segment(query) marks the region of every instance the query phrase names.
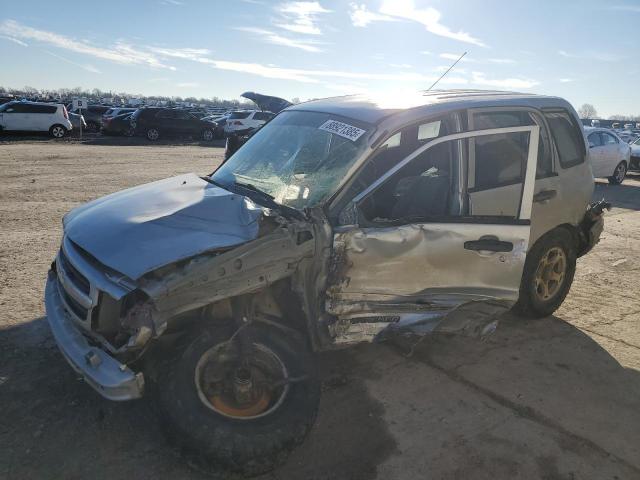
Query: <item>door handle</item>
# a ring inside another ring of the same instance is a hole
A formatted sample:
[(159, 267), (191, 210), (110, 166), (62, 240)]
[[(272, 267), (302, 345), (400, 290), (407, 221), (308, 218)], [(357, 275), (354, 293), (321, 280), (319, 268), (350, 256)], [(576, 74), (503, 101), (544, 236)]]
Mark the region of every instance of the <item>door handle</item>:
[(551, 199), (556, 197), (558, 191), (554, 190), (542, 190), (533, 196), (533, 202), (540, 203)]
[(513, 249), (513, 243), (505, 241), (502, 241), (496, 238), (482, 238), (472, 241), (468, 241), (464, 242), (464, 249), (475, 251), (511, 252)]

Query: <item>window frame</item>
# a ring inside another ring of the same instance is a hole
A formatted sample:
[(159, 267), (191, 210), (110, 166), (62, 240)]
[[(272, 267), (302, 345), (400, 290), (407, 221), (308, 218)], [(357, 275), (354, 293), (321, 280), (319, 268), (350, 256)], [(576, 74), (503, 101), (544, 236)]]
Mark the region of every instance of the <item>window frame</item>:
[[(354, 205), (358, 211), (358, 223), (366, 227), (378, 227), (404, 225), (411, 223), (469, 223), (521, 225), (530, 225), (535, 181), (535, 170), (537, 166), (537, 155), (539, 143), (540, 126), (536, 125), (531, 126), (509, 127), (485, 130), (465, 131), (436, 138), (419, 147), (401, 160), (360, 193), (354, 197), (350, 203)], [(360, 204), (364, 201), (396, 173), (430, 148), (445, 142), (468, 139), (476, 137), (521, 132), (528, 132), (530, 136), (524, 177), (517, 217), (483, 215), (479, 216), (442, 216), (430, 218), (426, 217), (416, 218), (415, 222), (408, 218), (390, 220), (382, 222), (377, 222), (364, 218), (360, 211)], [(348, 203), (345, 209), (350, 208)], [(535, 155), (532, 159), (532, 151)]]
[[(474, 131), (473, 113), (523, 112), (532, 113), (540, 118), (542, 125), (540, 125), (534, 120), (535, 124), (544, 130), (549, 141), (549, 145), (551, 160), (551, 171), (543, 175), (539, 175), (536, 168), (536, 180), (554, 177), (558, 176), (559, 157), (555, 147), (555, 140), (552, 136), (548, 123), (543, 111), (534, 107), (526, 106), (500, 106), (478, 107), (467, 109), (467, 131)], [(516, 184), (516, 181), (511, 183), (506, 183), (501, 186), (506, 186)], [(538, 148), (541, 148), (539, 143)]]

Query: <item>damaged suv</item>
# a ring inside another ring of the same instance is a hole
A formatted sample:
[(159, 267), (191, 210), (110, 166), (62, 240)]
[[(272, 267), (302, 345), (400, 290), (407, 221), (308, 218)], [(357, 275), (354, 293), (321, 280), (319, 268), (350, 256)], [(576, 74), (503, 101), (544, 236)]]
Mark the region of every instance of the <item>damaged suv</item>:
[(562, 304), (573, 280), (577, 257), (591, 250), (603, 229), (602, 204), (588, 205), (595, 185), (587, 157), (588, 149), (576, 111), (563, 99), (514, 93), (467, 91), (441, 91), (400, 98), (400, 104), (358, 96), (313, 101), (285, 108), (210, 176), (182, 175), (119, 192), (78, 207), (65, 216), (62, 246), (50, 270), (46, 290), (46, 314), (56, 341), (71, 366), (104, 397), (115, 400), (137, 399), (147, 390), (157, 398), (172, 439), (196, 459), (248, 475), (272, 469), (304, 438), (315, 418), (321, 392), (312, 353), (401, 334), (458, 333), (480, 337), (495, 330), (498, 314), (514, 306), (530, 318), (550, 315)]

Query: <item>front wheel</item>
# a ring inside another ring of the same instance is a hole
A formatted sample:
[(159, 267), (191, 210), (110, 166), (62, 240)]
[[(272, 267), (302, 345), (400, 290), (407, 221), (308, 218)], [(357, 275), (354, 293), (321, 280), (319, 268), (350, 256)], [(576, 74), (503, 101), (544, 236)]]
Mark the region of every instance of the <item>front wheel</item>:
[(313, 358), (305, 344), (290, 334), (268, 326), (254, 325), (244, 329), (242, 341), (208, 329), (188, 346), (181, 358), (171, 364), (158, 385), (162, 416), (170, 433), (170, 440), (175, 440), (186, 454), (202, 468), (217, 468), (246, 475), (254, 475), (271, 470), (284, 461), (292, 448), (301, 443), (314, 422), (320, 397), (320, 388)]
[(517, 311), (525, 316), (533, 318), (541, 318), (551, 315), (560, 307), (569, 291), (574, 277), (576, 264), (576, 246), (571, 234), (566, 229), (556, 229), (546, 234), (538, 240), (528, 253), (525, 263), (518, 301), (515, 307)]
[(67, 133), (67, 131), (65, 127), (61, 125), (53, 125), (50, 129), (49, 131), (50, 135), (54, 138), (63, 138)]
[(623, 182), (626, 175), (627, 169), (626, 163), (622, 160), (616, 167), (612, 176), (608, 179), (610, 184), (614, 185), (618, 185)]

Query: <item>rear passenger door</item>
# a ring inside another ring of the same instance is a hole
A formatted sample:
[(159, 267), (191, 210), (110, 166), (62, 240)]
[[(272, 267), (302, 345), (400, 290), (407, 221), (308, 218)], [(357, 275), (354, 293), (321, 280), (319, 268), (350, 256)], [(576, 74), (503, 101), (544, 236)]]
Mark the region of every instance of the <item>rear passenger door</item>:
[[(537, 125), (492, 129), (438, 136), (439, 122), (430, 122), (419, 126), (418, 135), (427, 140), (420, 147), (400, 160), (354, 198), (349, 208), (355, 208), (357, 222), (336, 227), (334, 237), (334, 261), (342, 266), (329, 284), (327, 310), (350, 328), (368, 322), (374, 323), (372, 329), (383, 328), (391, 322), (413, 321), (475, 301), (498, 300), (508, 303), (517, 301), (529, 240), (538, 147), (539, 129)], [(517, 172), (508, 194), (498, 186), (494, 189), (495, 201), (485, 192), (487, 177), (471, 173), (496, 169), (496, 162), (510, 173)], [(402, 146), (402, 139), (392, 135), (381, 146), (382, 154)], [(345, 214), (339, 217), (349, 220), (353, 215)]]
[(594, 177), (600, 177), (603, 170), (603, 164), (605, 161), (605, 149), (602, 136), (600, 132), (592, 132), (587, 138), (589, 145), (589, 157)]
[(607, 177), (612, 175), (617, 165), (622, 159), (620, 155), (620, 147), (619, 140), (612, 135), (606, 132), (601, 132), (601, 135), (603, 143), (603, 153), (602, 170), (598, 176)]
[[(563, 194), (558, 175), (553, 144), (546, 119), (540, 111), (529, 108), (497, 107), (482, 109), (471, 109), (468, 113), (469, 130), (475, 130), (535, 125), (539, 127), (538, 150), (536, 160), (536, 177), (533, 196), (531, 234), (531, 244), (541, 235), (563, 222)], [(493, 202), (501, 202), (503, 209), (512, 204), (512, 200), (522, 187), (522, 177), (514, 164), (509, 161), (509, 155), (507, 151), (495, 152), (492, 145), (484, 140), (474, 140), (475, 152), (471, 151), (469, 180), (474, 183), (469, 194), (475, 201), (478, 215), (485, 209), (495, 209)], [(476, 158), (479, 154), (479, 165), (491, 161), (492, 169), (476, 169)], [(504, 214), (514, 214), (505, 210)]]

